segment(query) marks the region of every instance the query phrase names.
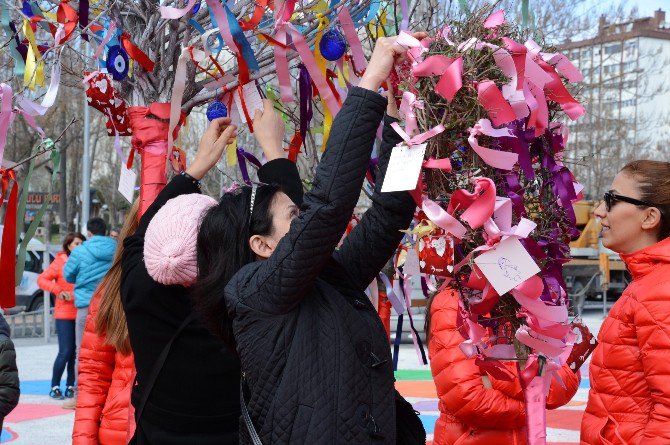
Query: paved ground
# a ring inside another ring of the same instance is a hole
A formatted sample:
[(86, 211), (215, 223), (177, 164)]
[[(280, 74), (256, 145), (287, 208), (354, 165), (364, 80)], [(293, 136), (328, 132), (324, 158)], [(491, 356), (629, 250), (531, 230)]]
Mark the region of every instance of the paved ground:
[[(61, 409), (61, 401), (53, 401), (48, 397), (51, 369), (57, 350), (57, 345), (53, 343), (45, 344), (43, 340), (35, 339), (25, 340), (16, 340), (18, 365), (21, 379), (22, 396), (18, 407), (6, 418), (0, 439), (1, 443), (10, 442), (14, 445), (63, 445), (71, 443), (70, 437), (74, 420), (74, 411)], [(420, 414), (430, 438), (432, 439), (433, 426), (439, 414), (437, 406), (437, 397), (428, 366), (419, 365), (413, 346), (403, 345), (399, 358), (399, 370), (396, 375), (398, 390), (412, 402)], [(588, 393), (589, 382), (587, 375), (583, 375), (581, 387), (574, 398), (567, 406), (547, 413), (549, 445), (565, 445), (579, 443), (579, 428)], [(583, 318), (594, 334), (601, 327), (602, 315), (598, 312), (591, 312)]]

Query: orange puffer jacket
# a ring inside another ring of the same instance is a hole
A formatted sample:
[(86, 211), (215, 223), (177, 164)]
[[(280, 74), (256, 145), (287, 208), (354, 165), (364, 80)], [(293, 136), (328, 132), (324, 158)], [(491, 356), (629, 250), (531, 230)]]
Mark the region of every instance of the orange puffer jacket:
[(590, 380), (591, 388), (581, 428), (581, 444), (596, 445), (624, 444), (665, 445), (670, 444), (670, 237), (662, 241), (633, 254), (621, 255), (633, 277), (632, 281), (610, 311), (601, 328), (598, 336), (599, 344), (594, 351), (590, 367)]
[[(448, 289), (435, 296), (430, 309), (430, 334), (429, 343), (430, 363), (439, 398), (440, 417), (435, 426), (433, 444), (438, 445), (488, 445), (497, 444), (526, 445), (525, 414), (523, 393), (517, 378), (511, 382), (487, 377), (491, 384), (485, 386), (482, 373), (473, 358), (469, 360), (458, 347), (465, 340), (457, 329), (458, 295), (453, 289)], [(578, 389), (580, 378), (579, 373), (573, 373), (566, 364), (558, 372), (567, 389), (552, 381), (547, 400), (547, 408), (554, 409), (567, 403)], [(517, 373), (515, 364), (509, 364), (510, 372)]]
[(73, 435), (73, 445), (126, 445), (134, 432), (134, 418), (130, 401), (131, 389), (135, 374), (134, 361), (132, 353), (126, 356), (116, 351), (114, 347), (105, 343), (105, 339), (95, 333), (95, 322), (99, 306), (101, 293), (98, 287), (91, 301), (79, 358), (78, 388)]
[[(64, 320), (75, 320), (77, 312), (74, 302), (74, 284), (68, 283), (63, 276), (63, 269), (68, 259), (68, 255), (63, 251), (59, 252), (46, 270), (38, 276), (37, 281), (38, 286), (42, 289), (53, 294), (55, 302), (54, 318)], [(59, 294), (63, 291), (70, 293), (72, 299), (68, 300), (59, 298)]]

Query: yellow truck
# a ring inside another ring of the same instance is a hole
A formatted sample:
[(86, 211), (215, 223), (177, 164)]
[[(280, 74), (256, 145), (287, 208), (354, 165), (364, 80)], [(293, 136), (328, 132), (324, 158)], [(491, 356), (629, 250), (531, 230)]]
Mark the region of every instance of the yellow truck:
[(631, 279), (622, 260), (616, 253), (603, 247), (600, 238), (601, 225), (594, 216), (594, 211), (599, 202), (582, 200), (577, 202), (573, 205), (576, 214), (577, 226), (581, 233), (579, 237), (570, 243), (572, 261), (564, 265), (563, 275), (567, 285), (574, 311), (580, 314), (585, 309), (602, 309), (604, 314), (621, 294)]

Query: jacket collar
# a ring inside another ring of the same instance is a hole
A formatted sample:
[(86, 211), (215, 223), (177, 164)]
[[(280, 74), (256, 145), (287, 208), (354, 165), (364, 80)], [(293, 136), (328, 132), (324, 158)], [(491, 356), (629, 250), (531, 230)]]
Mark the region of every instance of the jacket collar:
[(638, 251), (630, 254), (620, 254), (620, 256), (625, 263), (627, 267), (634, 279), (639, 279), (646, 275), (657, 267), (663, 264), (670, 264), (670, 237)]

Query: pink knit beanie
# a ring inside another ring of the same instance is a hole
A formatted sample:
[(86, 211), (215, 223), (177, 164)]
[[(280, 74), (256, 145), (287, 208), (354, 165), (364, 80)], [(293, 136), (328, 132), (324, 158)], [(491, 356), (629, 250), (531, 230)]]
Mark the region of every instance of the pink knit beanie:
[(177, 285), (189, 286), (195, 282), (198, 274), (196, 249), (197, 237), (201, 221), (208, 209), (217, 204), (216, 200), (208, 196), (200, 194), (189, 194), (179, 196), (170, 200), (158, 211), (149, 224), (145, 237), (144, 252), (144, 260), (148, 273), (156, 282), (167, 285)]

